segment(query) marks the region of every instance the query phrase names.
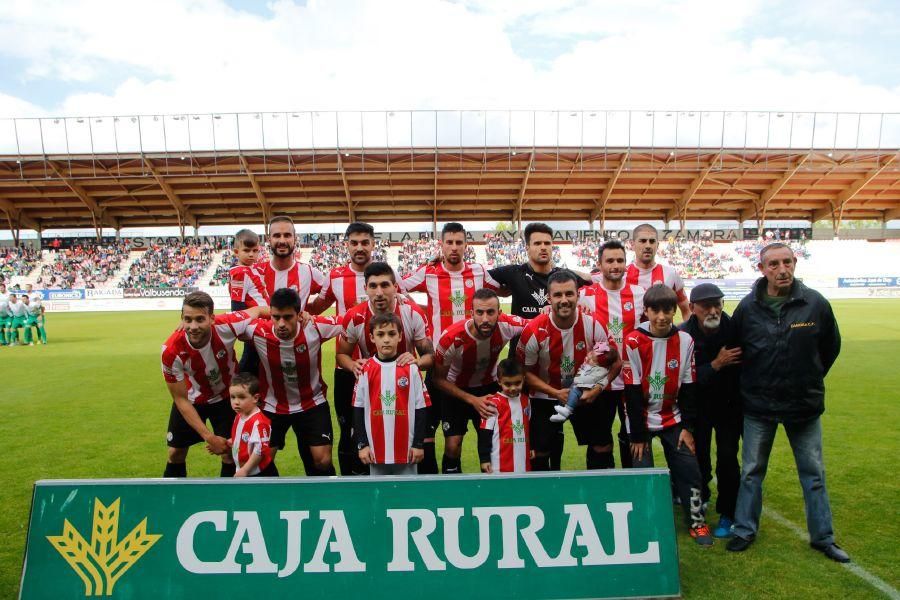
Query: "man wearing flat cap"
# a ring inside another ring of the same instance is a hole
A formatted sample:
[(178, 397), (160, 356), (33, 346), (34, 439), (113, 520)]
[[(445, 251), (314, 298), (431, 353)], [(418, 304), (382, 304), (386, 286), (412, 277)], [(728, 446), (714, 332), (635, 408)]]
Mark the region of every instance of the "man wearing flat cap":
[(701, 495), (704, 507), (711, 497), (709, 486), (712, 478), (711, 447), (712, 436), (715, 432), (717, 492), (716, 511), (721, 519), (713, 532), (714, 537), (725, 538), (732, 534), (740, 476), (740, 467), (737, 459), (742, 426), (741, 406), (739, 392), (739, 368), (741, 349), (725, 347), (730, 335), (730, 318), (724, 311), (723, 292), (714, 284), (702, 283), (692, 289), (689, 300), (691, 315), (681, 326), (681, 330), (691, 335), (695, 343), (697, 417), (694, 430), (695, 448), (703, 483)]

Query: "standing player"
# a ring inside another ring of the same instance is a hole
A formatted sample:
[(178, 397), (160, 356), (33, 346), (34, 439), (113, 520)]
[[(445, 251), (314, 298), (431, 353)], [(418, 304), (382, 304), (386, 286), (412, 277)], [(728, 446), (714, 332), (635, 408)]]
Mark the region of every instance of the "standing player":
[[(235, 471), (227, 443), (234, 416), (230, 406), (229, 385), (237, 367), (234, 344), (255, 317), (268, 314), (268, 307), (259, 307), (217, 316), (213, 314), (214, 300), (205, 292), (192, 292), (184, 297), (181, 315), (182, 328), (174, 332), (163, 344), (161, 358), (163, 375), (173, 402), (168, 425), (168, 459), (163, 477), (186, 477), (186, 462), (189, 447), (204, 440), (209, 451), (222, 456), (221, 477), (232, 477)], [(212, 424), (213, 432), (206, 427), (206, 420)]]
[(495, 292), (483, 287), (473, 294), (473, 318), (455, 323), (445, 330), (435, 349), (434, 383), (444, 394), (442, 412), (444, 425), (445, 445), (442, 466), (442, 473), (460, 473), (462, 442), (471, 420), (477, 432), (482, 420), (492, 417), (494, 413), (489, 399), (498, 391), (495, 372), (500, 353), (509, 340), (520, 335), (527, 321), (518, 317), (501, 314), (499, 300)]
[[(349, 258), (349, 264), (331, 270), (322, 291), (308, 306), (309, 313), (319, 314), (334, 303), (336, 316), (340, 319), (352, 308), (369, 300), (366, 293), (365, 270), (372, 262), (372, 253), (375, 247), (375, 229), (368, 223), (354, 222), (349, 225), (345, 232), (344, 245)], [(334, 372), (333, 398), (339, 427), (338, 460), (342, 475), (364, 474), (368, 470), (360, 461), (352, 436), (353, 421), (352, 415), (353, 390), (357, 380), (353, 373), (336, 365)], [(353, 353), (352, 359), (359, 358), (358, 350)]]
[(482, 419), (478, 435), (478, 450), (482, 473), (510, 472), (519, 473), (531, 471), (529, 442), (531, 410), (527, 396), (523, 391), (524, 384), (523, 369), (516, 359), (506, 358), (497, 365), (497, 375), (501, 392), (491, 395), (488, 401), (495, 409), (495, 414)]
[(681, 500), (691, 537), (701, 546), (712, 546), (713, 540), (702, 511), (701, 478), (692, 433), (696, 415), (694, 345), (690, 335), (674, 327), (673, 322), (677, 301), (675, 291), (663, 284), (655, 284), (646, 292), (644, 300), (647, 322), (640, 325), (624, 339), (626, 362), (623, 371), (628, 421), (634, 467), (653, 467), (652, 437), (659, 437), (672, 478), (672, 483)]
[(20, 301), (16, 293), (11, 293), (9, 299), (8, 310), (10, 314), (7, 337), (10, 341), (10, 345), (19, 345), (18, 330), (24, 327), (27, 310), (24, 302)]
[[(529, 389), (532, 410), (531, 445), (533, 452), (532, 471), (559, 470), (550, 460), (551, 453), (558, 446), (561, 452), (563, 436), (562, 424), (549, 421), (555, 413), (554, 407), (558, 402), (565, 403), (568, 397), (568, 387), (562, 382), (572, 378), (578, 365), (583, 364), (587, 354), (600, 339), (612, 343), (602, 325), (578, 309), (578, 276), (566, 269), (552, 274), (547, 280), (551, 312), (541, 314), (528, 322), (519, 341), (517, 353), (526, 370), (525, 381)], [(582, 404), (591, 403), (601, 393), (598, 387), (583, 393)], [(616, 377), (621, 364), (617, 362), (610, 369), (610, 377)], [(586, 428), (591, 425), (584, 419)], [(580, 432), (576, 426), (576, 436)]]
[(689, 303), (684, 288), (684, 284), (679, 274), (671, 267), (667, 265), (657, 264), (655, 260), (659, 244), (657, 228), (646, 223), (638, 226), (634, 229), (632, 234), (635, 257), (634, 262), (628, 266), (626, 274), (626, 283), (639, 286), (646, 290), (654, 284), (664, 284), (675, 292), (678, 304), (683, 320), (687, 320), (690, 315)]
[[(368, 301), (349, 310), (342, 319), (342, 335), (338, 342), (335, 362), (358, 378), (367, 359), (376, 354), (376, 347), (368, 335), (369, 324), (376, 315), (385, 314), (396, 314), (401, 322), (401, 338), (399, 346), (398, 366), (414, 362), (422, 370), (430, 369), (433, 365), (433, 344), (427, 336), (425, 315), (419, 307), (398, 297), (397, 287), (394, 271), (387, 263), (373, 262), (365, 270), (366, 290)], [(418, 359), (412, 352), (418, 352)], [(358, 350), (358, 357), (353, 357)]]
[(398, 359), (403, 326), (395, 313), (383, 313), (372, 318), (368, 325), (368, 335), (377, 353), (364, 363), (354, 393), (354, 430), (360, 462), (369, 466), (371, 475), (417, 475), (417, 465), (422, 460), (428, 401), (418, 368), (411, 362), (400, 364)]
[(296, 242), (296, 235), (293, 221), (288, 216), (276, 216), (269, 222), (269, 242), (271, 257), (269, 261), (257, 264), (256, 268), (264, 284), (266, 293), (270, 298), (278, 289), (291, 288), (299, 294), (301, 301), (301, 312), (305, 309), (310, 296), (320, 293), (325, 283), (325, 277), (316, 267), (295, 260)]
[[(441, 234), (441, 262), (425, 264), (400, 282), (404, 292), (425, 292), (428, 296), (426, 311), (428, 319), (430, 337), (436, 341), (440, 340), (443, 333), (448, 327), (471, 316), (473, 308), (473, 297), (476, 291), (483, 288), (498, 290), (500, 286), (488, 273), (484, 266), (478, 263), (469, 263), (464, 260), (467, 244), (465, 228), (459, 223), (452, 222), (444, 225)], [(443, 396), (430, 375), (426, 379), (432, 404), (425, 448), (425, 459), (419, 470), (423, 473), (438, 473), (434, 445), (434, 436), (443, 412)], [(449, 432), (445, 421), (445, 436)]]
[(11, 336), (8, 340), (8, 332), (11, 321), (11, 313), (9, 310), (9, 299), (10, 295), (7, 292), (7, 288), (5, 283), (0, 283), (0, 345), (4, 346), (11, 343)]
[[(596, 320), (600, 322), (609, 334), (620, 357), (624, 355), (623, 340), (639, 323), (643, 314), (643, 302), (644, 290), (640, 286), (626, 283), (624, 279), (626, 268), (626, 250), (622, 243), (612, 239), (599, 248), (599, 261), (600, 271), (595, 277), (596, 283), (581, 289), (579, 304)], [(597, 422), (600, 427), (591, 434), (596, 444), (588, 448), (588, 466), (593, 462), (601, 468), (614, 468), (611, 428), (617, 408), (620, 421), (618, 436), (621, 467), (631, 467), (631, 452), (625, 424), (623, 381), (621, 375), (610, 381), (609, 387), (602, 392), (599, 400), (585, 407), (583, 411), (597, 413)]]
[(336, 337), (342, 332), (337, 319), (316, 316), (301, 324), (300, 298), (296, 291), (285, 288), (277, 291), (270, 297), (270, 319), (255, 320), (248, 328), (246, 335), (253, 344), (259, 356), (260, 393), (264, 404), (262, 409), (272, 424), (271, 446), (273, 455), (284, 447), (287, 430), (294, 429), (301, 458), (308, 452), (312, 465), (303, 462), (308, 476), (326, 476), (336, 474), (332, 462), (332, 424), (329, 406), (326, 397), (327, 388), (321, 375), (321, 347), (323, 342)]

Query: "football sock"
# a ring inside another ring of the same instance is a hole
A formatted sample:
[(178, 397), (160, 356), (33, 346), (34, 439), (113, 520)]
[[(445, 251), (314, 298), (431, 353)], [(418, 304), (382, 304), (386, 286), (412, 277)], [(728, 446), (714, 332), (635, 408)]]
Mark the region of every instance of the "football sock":
[(448, 457), (445, 453), (442, 458), (442, 473), (447, 474), (457, 474), (462, 473), (461, 464), (461, 460), (459, 457), (455, 458)]
[(177, 477), (182, 478), (186, 477), (186, 463), (169, 463), (167, 462), (163, 476), (163, 477), (168, 478), (175, 478)]

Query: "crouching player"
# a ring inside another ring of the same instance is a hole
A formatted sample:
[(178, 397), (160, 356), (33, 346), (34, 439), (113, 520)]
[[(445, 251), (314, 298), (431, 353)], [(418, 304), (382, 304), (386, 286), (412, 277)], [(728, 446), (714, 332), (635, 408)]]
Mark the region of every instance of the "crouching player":
[(700, 546), (712, 546), (713, 539), (705, 520), (701, 504), (701, 477), (691, 432), (696, 414), (694, 391), (694, 343), (690, 335), (672, 326), (678, 299), (673, 290), (661, 284), (650, 286), (644, 297), (644, 314), (649, 319), (624, 338), (625, 358), (623, 369), (628, 430), (634, 467), (653, 467), (653, 456), (651, 444), (653, 436), (660, 439), (675, 489), (681, 501), (691, 535)]
[(497, 376), (501, 391), (493, 395), (486, 402), (495, 408), (495, 414), (487, 419), (482, 419), (478, 435), (478, 452), (482, 472), (487, 473), (507, 472), (522, 473), (531, 470), (530, 463), (531, 455), (529, 443), (529, 424), (531, 412), (528, 397), (523, 391), (524, 383), (524, 369), (516, 359), (506, 358), (497, 364)]
[(231, 437), (228, 441), (236, 468), (235, 477), (275, 477), (279, 476), (269, 445), (271, 430), (271, 422), (258, 406), (260, 400), (259, 383), (256, 377), (248, 373), (239, 373), (232, 378), (229, 390), (231, 405), (236, 414), (232, 429)]
[(354, 390), (354, 434), (360, 461), (369, 466), (371, 475), (417, 475), (417, 465), (424, 457), (424, 440), (427, 422), (427, 408), (430, 404), (426, 396), (424, 384), (416, 364), (408, 353), (398, 357), (398, 348), (402, 338), (402, 323), (395, 313), (378, 314), (370, 320), (368, 333), (377, 353), (363, 365)]

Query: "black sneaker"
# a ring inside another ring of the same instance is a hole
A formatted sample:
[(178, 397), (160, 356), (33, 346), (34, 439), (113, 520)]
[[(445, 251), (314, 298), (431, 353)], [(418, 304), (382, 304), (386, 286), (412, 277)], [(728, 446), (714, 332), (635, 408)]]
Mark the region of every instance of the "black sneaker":
[(849, 563), (851, 560), (847, 552), (834, 543), (827, 545), (819, 545), (811, 544), (812, 548), (822, 553), (830, 559), (840, 563)]
[(726, 545), (726, 549), (731, 552), (742, 552), (748, 549), (752, 544), (754, 540), (750, 539), (743, 538), (735, 535), (728, 541)]

